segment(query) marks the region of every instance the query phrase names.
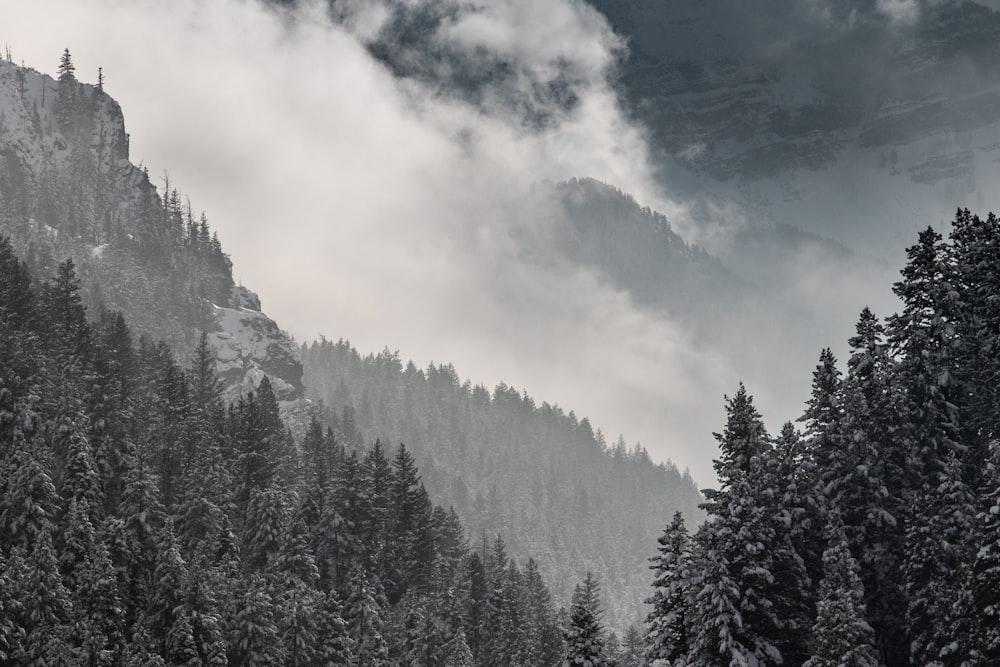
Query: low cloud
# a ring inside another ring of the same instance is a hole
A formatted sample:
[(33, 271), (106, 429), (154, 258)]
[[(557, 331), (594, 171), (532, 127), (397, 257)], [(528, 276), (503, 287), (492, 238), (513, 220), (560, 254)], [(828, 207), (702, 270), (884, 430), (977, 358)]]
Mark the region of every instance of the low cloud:
[[(642, 442), (657, 459), (670, 458), (704, 484), (712, 483), (713, 432), (723, 423), (722, 394), (732, 394), (740, 378), (780, 420), (807, 395), (810, 367), (797, 367), (802, 380), (791, 388), (767, 369), (783, 355), (764, 332), (739, 332), (746, 348), (761, 353), (745, 362), (701, 342), (661, 315), (641, 309), (592, 271), (525, 258), (526, 248), (517, 227), (530, 221), (510, 218), (508, 204), (540, 181), (588, 176), (613, 184), (693, 233), (686, 207), (673, 202), (655, 182), (645, 133), (624, 115), (610, 77), (625, 45), (598, 13), (581, 1), (448, 0), (449, 18), (437, 27), (433, 40), (445, 50), (504, 63), (514, 76), (491, 81), (476, 101), (452, 95), (417, 77), (400, 79), (367, 49), (391, 22), (394, 3), (341, 1), (336, 6), (340, 22), (334, 25), (318, 2), (289, 15), (243, 0), (161, 2), (93, 0), (56, 0), (5, 9), (4, 25), (15, 59), (52, 73), (64, 46), (71, 48), (81, 80), (93, 80), (102, 66), (107, 91), (122, 103), (131, 137), (132, 159), (143, 162), (155, 177), (166, 172), (198, 210), (204, 209), (234, 261), (237, 277), (261, 294), (264, 310), (301, 340), (346, 337), (365, 353), (388, 347), (419, 363), (453, 363), (460, 376), (491, 386), (502, 381), (587, 418), (609, 436)], [(509, 104), (511, 93), (526, 95), (550, 112), (546, 123), (532, 124)], [(545, 97), (554, 84), (568, 88), (573, 103)], [(531, 224), (546, 224), (547, 215), (534, 215)]]

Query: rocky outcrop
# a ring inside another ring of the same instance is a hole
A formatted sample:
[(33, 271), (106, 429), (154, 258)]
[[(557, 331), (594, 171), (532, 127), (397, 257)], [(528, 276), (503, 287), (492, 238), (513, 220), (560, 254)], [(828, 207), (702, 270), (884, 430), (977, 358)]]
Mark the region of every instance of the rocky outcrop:
[(293, 401), (301, 396), (303, 369), (297, 346), (273, 320), (261, 312), (259, 297), (245, 288), (239, 287), (234, 290), (234, 307), (214, 307), (220, 330), (209, 333), (209, 341), (217, 351), (217, 370), (227, 387), (227, 394), (231, 399), (256, 387), (265, 374), (270, 378), (273, 390), (279, 401)]

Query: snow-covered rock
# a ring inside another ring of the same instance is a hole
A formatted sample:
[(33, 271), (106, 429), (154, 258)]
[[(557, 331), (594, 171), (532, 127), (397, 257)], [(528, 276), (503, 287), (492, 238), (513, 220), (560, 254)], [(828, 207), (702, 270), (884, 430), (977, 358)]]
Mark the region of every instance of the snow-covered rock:
[(209, 341), (217, 351), (217, 370), (221, 379), (225, 382), (227, 398), (234, 399), (244, 392), (253, 390), (267, 374), (278, 401), (292, 401), (302, 396), (302, 363), (296, 346), (289, 336), (270, 318), (259, 310), (259, 301), (253, 293), (238, 287), (241, 292), (241, 302), (256, 305), (257, 309), (246, 307), (215, 307), (215, 313), (220, 330), (209, 333)]

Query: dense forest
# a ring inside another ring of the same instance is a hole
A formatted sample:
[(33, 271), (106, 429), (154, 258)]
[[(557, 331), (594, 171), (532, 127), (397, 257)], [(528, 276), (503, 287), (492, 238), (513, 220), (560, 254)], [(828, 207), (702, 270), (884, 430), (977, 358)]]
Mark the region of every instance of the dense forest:
[[(409, 446), (390, 421), (385, 428), (342, 409), (321, 426), (319, 410), (294, 410), (296, 377), (295, 358), (284, 359), (284, 377), (261, 373), (229, 378), (233, 361), (224, 346), (239, 338), (273, 358), (281, 332), (228, 330), (237, 314), (258, 327), (264, 319), (250, 292), (233, 286), (231, 263), (207, 224), (165, 176), (161, 195), (143, 170), (131, 165), (121, 111), (103, 89), (78, 82), (68, 50), (61, 59), (59, 80), (0, 61), (0, 335), (0, 574), (0, 662), (7, 664), (558, 664), (569, 638), (617, 654), (618, 636), (603, 628), (630, 594), (629, 620), (636, 621), (642, 591), (611, 579), (607, 594), (585, 567), (614, 568), (585, 552), (560, 573), (560, 591), (552, 596), (530, 548), (539, 547), (550, 571), (558, 568), (560, 542), (523, 543), (524, 506), (509, 510), (489, 495), (492, 520), (466, 532), (456, 510), (434, 505), (452, 494), (426, 491)], [(603, 483), (601, 489), (574, 486), (599, 504), (620, 476), (647, 477), (646, 488), (681, 476), (670, 466), (655, 466), (641, 448), (608, 447), (588, 423), (500, 386), (491, 396), (480, 386), (474, 400), (493, 405), (489, 420), (533, 418), (532, 446), (543, 450), (550, 435), (578, 448)], [(465, 392), (449, 368), (427, 370), (439, 391)], [(625, 654), (638, 659), (641, 636), (635, 626), (623, 637)], [(490, 432), (465, 433), (484, 448), (504, 430), (494, 423)], [(695, 510), (699, 498), (689, 478), (684, 481), (685, 509)], [(645, 548), (633, 521), (630, 547), (639, 554)], [(426, 477), (441, 478), (431, 456)], [(602, 596), (615, 599), (606, 614)]]
[(641, 600), (648, 585), (647, 555), (649, 539), (661, 529), (664, 507), (680, 510), (694, 520), (703, 515), (697, 505), (703, 500), (690, 477), (669, 464), (655, 464), (641, 446), (628, 447), (622, 437), (611, 443), (587, 421), (548, 403), (538, 404), (527, 394), (502, 384), (492, 391), (459, 380), (451, 365), (430, 366), (422, 371), (391, 352), (362, 356), (346, 342), (320, 341), (301, 347), (308, 396), (321, 400), (326, 421), (347, 442), (360, 444), (380, 439), (385, 442), (403, 442), (421, 464), (424, 479), (436, 500), (454, 507), (475, 540), (501, 533), (514, 553), (531, 554), (559, 599), (567, 599), (580, 576), (589, 571), (601, 580), (607, 624), (621, 632), (642, 620)]
[[(7, 62), (0, 63), (0, 617), (0, 663), (43, 665), (530, 665), (890, 667), (991, 665), (1000, 662), (1000, 388), (1000, 223), (959, 209), (947, 238), (930, 228), (921, 233), (894, 288), (902, 310), (884, 319), (863, 310), (843, 369), (828, 349), (821, 352), (805, 414), (772, 436), (743, 385), (725, 401), (727, 420), (719, 434), (718, 486), (699, 495), (691, 478), (620, 438), (612, 444), (589, 421), (502, 384), (492, 390), (460, 381), (452, 366), (405, 364), (392, 352), (364, 356), (345, 341), (301, 345), (306, 389), (317, 403), (292, 413), (276, 386), (294, 396), (302, 369), (289, 381), (261, 372), (226, 388), (217, 343), (234, 338), (218, 313), (243, 311), (250, 294), (233, 286), (231, 263), (208, 225), (165, 178), (162, 195), (129, 159), (121, 112), (102, 87), (79, 84), (67, 50), (56, 81)], [(599, 183), (577, 181), (553, 187), (569, 217), (565, 253), (613, 269), (622, 284), (647, 287), (646, 299), (682, 310), (703, 306), (652, 289), (665, 275), (690, 287), (727, 285), (732, 277), (719, 263), (674, 236), (665, 220)], [(658, 239), (631, 271), (605, 219), (632, 210), (621, 236)], [(657, 267), (657, 248), (678, 261), (673, 267)]]
[(921, 233), (894, 288), (903, 309), (882, 321), (866, 308), (859, 318), (845, 374), (828, 349), (821, 354), (803, 423), (804, 434), (788, 422), (777, 437), (769, 436), (750, 396), (742, 386), (726, 403), (728, 422), (717, 437), (721, 452), (716, 464), (720, 488), (706, 492), (708, 519), (691, 533), (679, 514), (665, 527), (653, 565), (656, 577), (648, 628), (646, 658), (672, 665), (786, 665), (831, 666), (994, 665), (1000, 661), (1000, 449), (997, 445), (1000, 324), (1000, 224), (992, 213), (986, 219), (959, 209), (947, 240), (931, 228)]
[[(518, 565), (498, 535), (474, 551), (455, 512), (432, 505), (406, 446), (387, 453), (378, 442), (365, 451), (345, 447), (315, 420), (300, 445), (283, 424), (268, 380), (233, 404), (224, 405), (212, 351), (204, 334), (188, 368), (182, 368), (165, 344), (134, 340), (121, 313), (104, 310), (89, 320), (71, 260), (60, 264), (55, 277), (34, 286), (28, 269), (4, 238), (0, 244), (0, 658), (5, 664), (88, 665), (214, 664), (377, 665), (555, 664), (563, 652), (557, 610), (533, 560)], [(598, 586), (589, 578), (580, 587), (578, 605), (599, 614)]]

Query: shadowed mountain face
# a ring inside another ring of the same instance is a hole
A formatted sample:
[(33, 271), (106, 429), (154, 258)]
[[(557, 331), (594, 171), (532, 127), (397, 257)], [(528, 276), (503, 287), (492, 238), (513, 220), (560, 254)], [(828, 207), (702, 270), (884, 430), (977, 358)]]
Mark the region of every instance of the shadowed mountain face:
[[(621, 65), (622, 91), (632, 113), (650, 129), (668, 189), (681, 199), (729, 201), (751, 222), (765, 221), (802, 227), (872, 253), (893, 255), (918, 229), (948, 218), (956, 205), (986, 207), (996, 197), (1000, 112), (1000, 13), (979, 3), (963, 1), (927, 2), (628, 2), (592, 0), (619, 33), (628, 37), (629, 53)], [(698, 223), (712, 227), (720, 222), (718, 212)]]
[[(713, 249), (719, 226), (732, 232), (732, 216), (719, 210), (734, 207), (752, 224), (797, 226), (869, 252), (891, 255), (921, 228), (950, 217), (956, 204), (984, 208), (996, 197), (991, 184), (1000, 181), (1000, 13), (982, 3), (959, 0), (928, 1), (678, 0), (592, 0), (572, 6), (596, 26), (607, 21), (618, 38), (619, 65), (605, 74), (616, 83), (630, 114), (648, 129), (662, 187), (673, 199), (690, 203), (714, 202), (706, 216), (695, 210), (684, 237)], [(478, 10), (466, 3), (450, 2), (379, 2), (384, 18), (366, 40), (369, 50), (401, 78), (417, 80), (446, 97), (456, 97), (517, 118), (527, 127), (543, 126), (559, 114), (573, 112), (580, 80), (591, 75), (563, 59), (547, 63), (545, 74), (525, 68), (509, 53), (466, 48), (453, 38), (453, 27)], [(352, 27), (361, 13), (356, 2), (330, 0), (334, 18)]]
[[(616, 30), (629, 37), (630, 55), (622, 67), (628, 98), (637, 114), (649, 123), (661, 148), (716, 177), (764, 178), (790, 169), (823, 167), (847, 146), (882, 147), (910, 143), (934, 134), (969, 131), (1000, 121), (1000, 72), (995, 65), (1000, 57), (1000, 14), (973, 2), (909, 3), (837, 2), (694, 2), (638, 3), (596, 0), (592, 3), (607, 16)], [(913, 170), (913, 180), (932, 182), (959, 175), (961, 159)]]

